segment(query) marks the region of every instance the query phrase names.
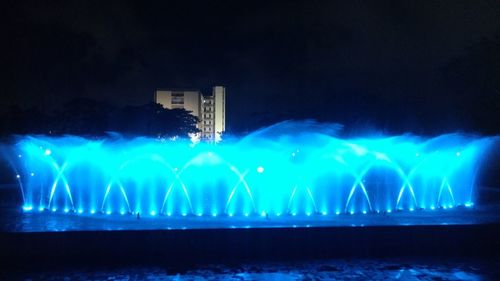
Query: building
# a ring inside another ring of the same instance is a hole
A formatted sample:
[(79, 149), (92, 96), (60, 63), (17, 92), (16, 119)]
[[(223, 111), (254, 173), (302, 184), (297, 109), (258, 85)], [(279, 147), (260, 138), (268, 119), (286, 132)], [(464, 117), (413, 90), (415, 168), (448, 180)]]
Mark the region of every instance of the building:
[(221, 86), (214, 86), (211, 95), (204, 95), (198, 90), (178, 90), (158, 89), (155, 93), (155, 102), (160, 104), (165, 108), (171, 109), (180, 108), (190, 111), (192, 115), (198, 117), (199, 121), (196, 127), (200, 130), (200, 134), (197, 137), (207, 141), (219, 141), (223, 132), (225, 131), (225, 87)]

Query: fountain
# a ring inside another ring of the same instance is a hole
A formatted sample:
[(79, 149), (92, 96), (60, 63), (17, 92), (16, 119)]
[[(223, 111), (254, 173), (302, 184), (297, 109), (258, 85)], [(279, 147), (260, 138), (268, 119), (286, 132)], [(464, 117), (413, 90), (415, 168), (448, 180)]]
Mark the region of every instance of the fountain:
[(388, 213), (399, 210), (411, 211), (421, 209), (452, 208), (456, 206), (472, 206), (475, 198), (475, 180), (485, 151), (491, 143), (492, 139), (456, 134), (450, 134), (428, 139), (409, 135), (400, 136), (344, 139), (335, 137), (336, 128), (303, 130), (296, 134), (281, 131), (284, 124), (254, 133), (242, 139), (228, 140), (216, 145), (201, 143), (194, 145), (187, 140), (165, 140), (142, 138), (129, 139), (117, 137), (91, 139), (75, 136), (54, 137), (42, 136), (20, 136), (10, 150), (11, 159), (22, 194), (24, 211), (59, 212), (82, 214), (134, 214), (171, 217), (190, 216), (214, 217), (283, 216), (320, 216), (344, 213)]

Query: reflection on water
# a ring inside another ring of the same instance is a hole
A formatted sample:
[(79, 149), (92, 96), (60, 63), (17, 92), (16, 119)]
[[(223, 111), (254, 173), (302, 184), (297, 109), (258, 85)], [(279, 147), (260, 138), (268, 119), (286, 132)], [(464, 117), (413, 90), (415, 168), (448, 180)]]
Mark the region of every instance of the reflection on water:
[(299, 216), (269, 216), (265, 217), (255, 216), (246, 217), (236, 220), (230, 217), (201, 217), (190, 215), (183, 217), (144, 217), (139, 219), (132, 215), (109, 215), (98, 213), (91, 215), (84, 215), (71, 213), (33, 212), (23, 212), (20, 208), (0, 209), (0, 231), (21, 232), (65, 231), (96, 230), (128, 230), (179, 229), (228, 228), (292, 227), (354, 226), (352, 227), (384, 225), (438, 225), (500, 223), (500, 207), (492, 206), (491, 207), (461, 208), (457, 207), (453, 209), (428, 211), (420, 210), (412, 212), (395, 212), (388, 214), (343, 214), (317, 217)]

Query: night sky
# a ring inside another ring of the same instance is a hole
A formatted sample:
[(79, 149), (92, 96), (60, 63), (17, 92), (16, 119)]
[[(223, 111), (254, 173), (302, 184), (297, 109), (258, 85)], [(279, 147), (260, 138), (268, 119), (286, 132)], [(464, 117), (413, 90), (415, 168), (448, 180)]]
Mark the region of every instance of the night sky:
[(197, 88), (208, 94), (214, 84), (227, 86), (227, 121), (230, 132), (244, 132), (279, 120), (312, 118), (345, 124), (346, 128), (369, 128), (391, 133), (411, 132), (429, 134), (460, 130), (493, 134), (500, 133), (500, 42), (500, 1), (454, 1), (178, 1), (13, 1), (2, 5), (1, 13), (0, 75), (1, 111), (6, 111), (11, 105), (36, 106), (51, 109), (74, 97), (80, 96), (109, 101), (121, 105), (139, 105), (151, 101), (156, 88)]

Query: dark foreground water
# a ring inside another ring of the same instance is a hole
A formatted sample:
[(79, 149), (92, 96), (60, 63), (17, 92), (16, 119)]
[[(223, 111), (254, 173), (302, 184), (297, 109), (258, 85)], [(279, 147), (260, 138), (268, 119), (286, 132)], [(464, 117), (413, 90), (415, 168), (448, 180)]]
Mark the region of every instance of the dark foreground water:
[(139, 219), (133, 215), (80, 214), (45, 211), (41, 212), (37, 211), (24, 212), (19, 208), (0, 208), (0, 231), (15, 232), (83, 231), (92, 230), (158, 230), (181, 229), (267, 228), (282, 227), (321, 227), (344, 226), (393, 226), (416, 225), (461, 225), (495, 223), (500, 222), (500, 206), (495, 206), (473, 208), (459, 207), (451, 209), (403, 211), (402, 212), (384, 213), (354, 214), (298, 216), (285, 215), (281, 216), (271, 216), (229, 217), (225, 216), (215, 217), (206, 216), (202, 217), (191, 215), (185, 217), (143, 216)]
[[(0, 208), (0, 234), (4, 239), (0, 244), (0, 280), (500, 280), (499, 240), (500, 205), (495, 200), (493, 204), (437, 210), (419, 210), (386, 214), (369, 214), (314, 216), (251, 217), (245, 218), (187, 216), (182, 218), (171, 218), (163, 216), (143, 217), (98, 214), (92, 215), (43, 211), (23, 212), (18, 204), (13, 205), (8, 202)], [(218, 261), (209, 250), (212, 244), (223, 247), (230, 256)], [(301, 246), (307, 255), (288, 257), (291, 251), (273, 252)], [(277, 234), (259, 242), (263, 230), (267, 234), (288, 232), (286, 236), (276, 240)], [(189, 257), (197, 255), (206, 258), (203, 263)], [(225, 246), (237, 246), (236, 252), (226, 250)], [(201, 245), (195, 252), (185, 251)], [(175, 247), (182, 241), (188, 246)], [(239, 258), (232, 254), (244, 252)], [(183, 256), (183, 262), (176, 262)], [(250, 256), (252, 262), (245, 261)], [(276, 243), (282, 246), (273, 248)], [(402, 251), (393, 250), (403, 247)], [(490, 251), (483, 256), (484, 250)], [(364, 248), (371, 245), (371, 250)]]
[(44, 270), (27, 270), (0, 274), (1, 280), (435, 280), (500, 280), (500, 262), (488, 260), (452, 259), (416, 259), (391, 260), (357, 259), (326, 260), (286, 263), (252, 263), (233, 265), (221, 264), (197, 266), (182, 268), (170, 268), (166, 265), (154, 266), (140, 266), (109, 268), (86, 267)]

